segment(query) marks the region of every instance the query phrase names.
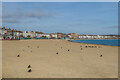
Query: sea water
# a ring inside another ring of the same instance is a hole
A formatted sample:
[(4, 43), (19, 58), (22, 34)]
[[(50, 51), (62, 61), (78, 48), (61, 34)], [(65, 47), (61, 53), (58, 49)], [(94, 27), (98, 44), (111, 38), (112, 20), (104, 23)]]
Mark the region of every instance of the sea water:
[(120, 46), (120, 40), (116, 39), (103, 39), (105, 40), (102, 39), (100, 40), (72, 40), (72, 42), (84, 43), (93, 44), (105, 45), (116, 46)]

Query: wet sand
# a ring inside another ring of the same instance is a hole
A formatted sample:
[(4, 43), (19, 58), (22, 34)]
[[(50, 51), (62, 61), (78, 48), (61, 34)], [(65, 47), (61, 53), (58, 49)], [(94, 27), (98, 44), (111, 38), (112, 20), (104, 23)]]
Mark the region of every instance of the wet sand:
[[(118, 76), (118, 47), (107, 46), (99, 45), (86, 44), (71, 42), (64, 40), (22, 40), (18, 41), (2, 41), (2, 61), (3, 59), (2, 68), (3, 71), (2, 76), (4, 78), (117, 78)], [(31, 69), (31, 73), (27, 71)], [(27, 67), (30, 65), (30, 68)]]

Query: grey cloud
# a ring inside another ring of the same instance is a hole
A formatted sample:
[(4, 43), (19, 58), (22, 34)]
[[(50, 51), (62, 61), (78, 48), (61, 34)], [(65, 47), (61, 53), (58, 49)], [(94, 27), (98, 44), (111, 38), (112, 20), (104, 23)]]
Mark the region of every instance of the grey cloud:
[(42, 18), (46, 17), (44, 18), (49, 17), (53, 17), (54, 15), (52, 13), (48, 12), (45, 11), (40, 9), (35, 11), (31, 11), (23, 12), (24, 11), (20, 8), (19, 10), (18, 8), (16, 12), (8, 13), (6, 12), (8, 11), (3, 12), (2, 18), (4, 19), (5, 18), (23, 18), (27, 17), (30, 18), (28, 17), (33, 18), (40, 18), (38, 19)]
[(4, 19), (3, 18), (2, 23), (20, 23), (21, 21), (16, 20), (12, 19)]
[(44, 16), (44, 18), (48, 17), (52, 17), (53, 15), (53, 14), (46, 12), (27, 12), (29, 13), (25, 14), (26, 17), (37, 18), (43, 18)]
[(39, 19), (43, 18), (41, 19), (46, 18), (47, 18), (53, 17), (57, 14), (49, 12), (46, 11), (42, 8), (39, 6), (38, 8), (38, 5), (33, 5), (34, 9), (33, 11), (31, 10), (29, 10), (25, 11), (24, 8), (20, 7), (22, 6), (17, 6), (15, 11), (11, 12), (7, 11), (6, 6), (5, 8), (5, 4), (4, 7), (2, 8), (4, 8), (2, 12), (2, 16), (3, 22), (10, 23), (15, 23), (24, 22), (29, 22), (29, 20), (27, 19), (26, 21), (22, 20), (26, 18), (31, 18)]
[(29, 11), (23, 13), (23, 12), (7, 13), (3, 14), (2, 17), (3, 23), (16, 23), (25, 22), (29, 22), (29, 20), (24, 21), (21, 19), (28, 18), (34, 18), (38, 19), (45, 18), (53, 17), (54, 15), (51, 13), (43, 11), (34, 11), (36, 12), (31, 11), (27, 12)]
[[(108, 28), (118, 28), (118, 26), (116, 25), (107, 27)], [(119, 27), (120, 27), (120, 26), (119, 25)]]

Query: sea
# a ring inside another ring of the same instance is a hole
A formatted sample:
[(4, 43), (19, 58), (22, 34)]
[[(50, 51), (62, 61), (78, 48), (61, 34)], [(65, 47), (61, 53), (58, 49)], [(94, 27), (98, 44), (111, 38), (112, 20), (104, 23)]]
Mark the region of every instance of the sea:
[(97, 40), (71, 40), (72, 42), (83, 43), (94, 44), (103, 45), (116, 46), (120, 46), (120, 40), (116, 39), (101, 39)]

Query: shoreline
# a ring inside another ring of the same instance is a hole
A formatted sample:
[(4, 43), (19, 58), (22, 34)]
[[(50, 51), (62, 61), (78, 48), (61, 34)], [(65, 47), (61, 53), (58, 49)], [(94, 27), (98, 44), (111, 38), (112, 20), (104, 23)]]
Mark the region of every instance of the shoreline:
[(115, 47), (120, 47), (120, 46), (116, 46), (108, 45), (96, 44), (85, 43), (75, 42), (71, 41), (73, 40), (70, 40), (66, 39), (68, 40), (64, 39), (28, 39), (30, 40), (25, 39), (27, 40), (23, 39), (21, 40), (0, 40), (1, 41), (12, 41), (10, 42), (15, 41), (31, 41), (36, 40), (37, 41), (42, 40), (40, 41), (47, 40), (59, 40), (71, 42), (81, 44), (94, 45), (98, 46), (102, 46)]
[[(102, 46), (114, 47), (120, 47), (120, 46), (115, 46), (107, 45), (95, 44), (86, 43), (74, 42), (75, 43), (85, 44), (89, 45), (90, 44), (91, 45)], [(74, 41), (68, 40), (66, 41), (72, 42)]]

